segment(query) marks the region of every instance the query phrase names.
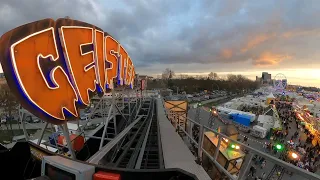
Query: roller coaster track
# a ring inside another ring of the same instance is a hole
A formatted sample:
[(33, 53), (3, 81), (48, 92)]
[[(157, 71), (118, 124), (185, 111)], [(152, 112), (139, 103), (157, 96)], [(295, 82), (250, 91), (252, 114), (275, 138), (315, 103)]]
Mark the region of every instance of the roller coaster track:
[(108, 164), (114, 167), (122, 168), (137, 169), (158, 169), (163, 168), (163, 163), (160, 139), (158, 133), (159, 132), (154, 99), (149, 100), (151, 101), (144, 101), (141, 109), (138, 115), (142, 115), (143, 117), (126, 135), (123, 139), (119, 146), (118, 150), (114, 151), (111, 159), (111, 163), (109, 160)]

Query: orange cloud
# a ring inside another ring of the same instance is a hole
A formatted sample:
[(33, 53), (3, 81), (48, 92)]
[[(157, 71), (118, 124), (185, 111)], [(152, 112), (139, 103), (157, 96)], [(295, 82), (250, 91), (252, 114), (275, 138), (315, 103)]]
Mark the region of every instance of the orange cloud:
[(242, 53), (243, 51), (243, 53), (248, 51), (248, 50), (253, 48), (269, 39), (273, 37), (275, 35), (273, 34), (262, 34), (257, 36), (256, 36), (251, 39), (246, 43), (245, 48), (244, 46), (241, 50)]
[(225, 49), (221, 50), (220, 54), (224, 59), (228, 59), (232, 57), (233, 55), (233, 54), (232, 50), (228, 49)]
[(257, 57), (253, 58), (253, 64), (256, 66), (271, 66), (279, 64), (282, 61), (287, 60), (292, 58), (291, 56), (287, 55), (278, 54), (274, 54), (270, 52), (264, 52)]
[(266, 41), (272, 38), (285, 38), (287, 39), (299, 36), (316, 35), (320, 35), (320, 29), (307, 30), (303, 30), (299, 29), (300, 30), (294, 30), (281, 33), (277, 34), (279, 33), (262, 34), (252, 37), (246, 42), (244, 46), (241, 50), (242, 53), (244, 53), (256, 47)]

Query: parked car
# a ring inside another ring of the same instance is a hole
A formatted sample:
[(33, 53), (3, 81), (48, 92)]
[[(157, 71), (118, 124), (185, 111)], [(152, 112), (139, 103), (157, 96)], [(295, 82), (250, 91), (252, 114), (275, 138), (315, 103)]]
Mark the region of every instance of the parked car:
[(89, 113), (85, 113), (80, 116), (80, 120), (87, 120), (89, 116)]
[(33, 119), (33, 123), (39, 123), (40, 121), (40, 119)]
[(189, 94), (185, 95), (188, 97), (186, 98), (193, 98), (193, 95)]

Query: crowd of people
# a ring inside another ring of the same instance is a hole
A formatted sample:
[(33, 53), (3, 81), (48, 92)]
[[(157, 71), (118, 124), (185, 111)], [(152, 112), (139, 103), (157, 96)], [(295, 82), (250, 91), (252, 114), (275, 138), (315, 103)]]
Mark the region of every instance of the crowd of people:
[[(283, 127), (281, 130), (273, 131), (271, 135), (271, 140), (263, 144), (264, 151), (277, 157), (282, 160), (304, 169), (311, 172), (316, 172), (319, 165), (320, 155), (320, 148), (319, 144), (315, 145), (311, 143), (314, 138), (314, 135), (310, 133), (304, 124), (296, 117), (296, 113), (293, 109), (291, 103), (276, 102), (275, 105), (282, 123)], [(255, 179), (265, 179), (266, 175), (264, 172), (257, 174), (257, 168), (265, 168), (267, 161), (263, 157), (255, 156), (253, 159), (254, 164), (250, 168), (248, 176), (250, 176)], [(291, 172), (288, 169), (287, 172), (290, 175), (295, 172)], [(280, 177), (280, 174), (285, 172), (276, 172)], [(246, 142), (246, 138), (244, 138), (244, 142)], [(277, 147), (278, 144), (281, 147)]]
[[(296, 116), (295, 112), (292, 107), (292, 103), (283, 103), (277, 102), (276, 107), (278, 111), (281, 121), (282, 119), (283, 129), (279, 131), (275, 131), (273, 134), (274, 140), (279, 142), (285, 146), (283, 150), (280, 155), (280, 159), (293, 164), (308, 171), (315, 172), (318, 166), (317, 162), (320, 158), (320, 146), (317, 144), (316, 146), (312, 145), (312, 140), (314, 137), (305, 126)], [(294, 158), (292, 155), (294, 152)]]
[(259, 115), (263, 114), (264, 110), (264, 107), (260, 106), (252, 106), (244, 105), (240, 107), (239, 108), (238, 110), (245, 112), (249, 112), (258, 116)]

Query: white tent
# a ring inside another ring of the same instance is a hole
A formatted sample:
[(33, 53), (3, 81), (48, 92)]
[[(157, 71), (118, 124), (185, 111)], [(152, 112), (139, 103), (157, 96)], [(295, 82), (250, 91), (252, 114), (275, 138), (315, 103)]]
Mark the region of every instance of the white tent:
[(270, 93), (267, 97), (268, 98), (274, 98), (276, 97), (272, 94), (274, 93)]
[(257, 120), (260, 125), (261, 123), (261, 126), (267, 130), (270, 130), (268, 129), (273, 128), (274, 124), (274, 121), (272, 116), (268, 115), (259, 115), (258, 118), (258, 120)]

